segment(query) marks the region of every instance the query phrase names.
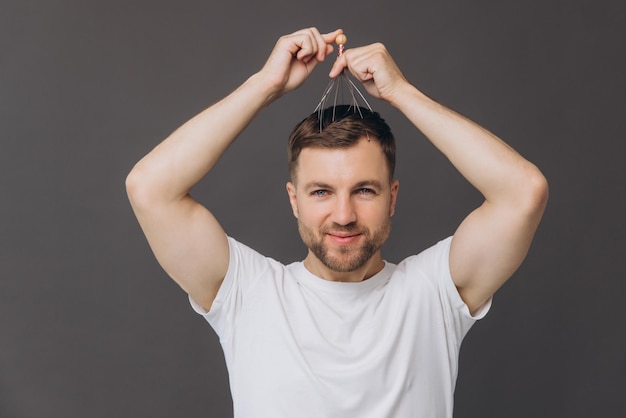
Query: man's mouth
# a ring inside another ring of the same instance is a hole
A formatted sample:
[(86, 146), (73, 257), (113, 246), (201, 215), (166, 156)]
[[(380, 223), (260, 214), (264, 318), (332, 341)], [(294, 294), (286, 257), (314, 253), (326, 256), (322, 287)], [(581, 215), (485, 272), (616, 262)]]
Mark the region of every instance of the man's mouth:
[(358, 240), (361, 234), (357, 233), (353, 233), (349, 234), (345, 233), (337, 233), (329, 232), (327, 234), (331, 241), (339, 245), (349, 245), (353, 243)]

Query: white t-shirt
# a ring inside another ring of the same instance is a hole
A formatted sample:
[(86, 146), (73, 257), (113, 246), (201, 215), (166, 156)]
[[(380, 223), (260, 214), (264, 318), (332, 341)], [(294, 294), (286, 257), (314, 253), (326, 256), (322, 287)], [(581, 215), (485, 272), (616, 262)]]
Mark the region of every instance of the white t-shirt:
[(317, 418), (452, 417), (453, 395), (457, 374), (458, 354), (462, 339), (475, 321), (485, 315), (491, 303), (487, 303), (473, 318), (459, 295), (449, 273), (448, 258), (451, 237), (417, 255), (407, 258), (397, 265), (387, 263), (379, 273), (365, 281), (356, 283), (330, 282), (314, 276), (300, 261), (286, 266), (229, 238), (230, 262), (227, 275), (208, 314), (191, 299), (193, 308), (205, 317), (219, 336), (228, 367), (235, 418)]

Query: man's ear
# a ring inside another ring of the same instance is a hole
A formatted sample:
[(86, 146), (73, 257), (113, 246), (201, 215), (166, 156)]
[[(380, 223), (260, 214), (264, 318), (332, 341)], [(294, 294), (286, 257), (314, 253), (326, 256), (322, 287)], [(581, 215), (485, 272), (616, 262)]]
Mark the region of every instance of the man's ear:
[(296, 189), (295, 185), (291, 182), (287, 182), (286, 187), (290, 202), (292, 209), (293, 214), (296, 219), (298, 218), (298, 211), (297, 204)]
[(395, 206), (396, 204), (399, 187), (399, 182), (396, 178), (391, 184), (391, 189), (390, 194), (391, 192), (390, 201), (390, 207), (389, 216), (391, 217), (394, 215), (395, 211)]

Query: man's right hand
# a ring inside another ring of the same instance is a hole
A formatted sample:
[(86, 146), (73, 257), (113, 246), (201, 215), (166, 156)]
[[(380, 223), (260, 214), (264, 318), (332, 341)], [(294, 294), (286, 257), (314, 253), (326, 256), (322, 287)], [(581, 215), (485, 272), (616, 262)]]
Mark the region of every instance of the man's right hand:
[(333, 50), (332, 44), (337, 36), (344, 32), (340, 29), (322, 35), (316, 28), (307, 28), (281, 37), (277, 42), (270, 56), (262, 69), (257, 75), (270, 85), (274, 87), (276, 91), (269, 100), (271, 101), (300, 86), (312, 72), (314, 68), (328, 56)]

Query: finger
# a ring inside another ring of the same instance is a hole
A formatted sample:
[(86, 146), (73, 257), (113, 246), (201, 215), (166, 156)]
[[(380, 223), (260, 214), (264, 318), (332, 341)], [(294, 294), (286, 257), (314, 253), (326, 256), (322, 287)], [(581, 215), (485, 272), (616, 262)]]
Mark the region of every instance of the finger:
[(354, 48), (346, 50), (336, 61), (331, 70), (330, 76), (335, 77), (339, 75), (343, 69), (349, 70), (352, 75), (360, 81), (363, 82), (373, 79), (378, 67), (380, 67), (382, 57), (376, 45), (369, 45), (367, 46)]
[(341, 74), (344, 69), (346, 69), (359, 80), (362, 81), (362, 77), (361, 77), (355, 73), (360, 73), (367, 72), (367, 47), (357, 47), (359, 48), (346, 49), (341, 56), (338, 57), (332, 67), (329, 76), (333, 78)]
[(298, 43), (299, 49), (296, 54), (296, 58), (304, 63), (308, 63), (311, 59), (316, 58), (320, 55), (320, 47), (325, 53), (326, 46), (320, 33), (316, 28), (310, 28), (297, 32), (299, 38)]
[(340, 28), (332, 32), (325, 34), (321, 34), (318, 29), (313, 27), (308, 29), (303, 30), (303, 32), (309, 39), (311, 43), (310, 45), (312, 49), (303, 52), (300, 58), (305, 62), (307, 62), (314, 58), (319, 62), (322, 62), (333, 50), (332, 44), (337, 36), (338, 35), (343, 32)]
[(344, 34), (342, 29), (335, 29), (337, 30), (321, 35), (324, 39), (324, 41), (328, 44), (335, 42), (336, 37), (340, 34)]
[(338, 35), (343, 33), (343, 29), (336, 29), (335, 31), (331, 32), (321, 35), (321, 37), (323, 44), (320, 44), (320, 50), (318, 54), (318, 60), (323, 61), (334, 49), (332, 45), (335, 41)]
[(333, 50), (332, 44), (337, 36), (344, 32), (340, 29), (322, 35), (317, 28), (312, 27), (298, 31), (288, 36), (292, 42), (290, 53), (302, 62), (307, 63), (315, 58), (319, 62), (323, 61)]
[[(364, 48), (363, 51), (359, 50), (360, 54), (355, 54), (354, 58), (350, 53), (346, 59), (349, 63), (348, 68), (353, 76), (363, 83), (374, 78), (378, 64), (370, 50)], [(350, 52), (354, 54), (354, 51)]]
[[(320, 33), (318, 29), (313, 27), (308, 30), (311, 37), (311, 41), (315, 50), (315, 54), (314, 55), (318, 62), (323, 61), (326, 55), (327, 48), (327, 44), (324, 38)], [(313, 56), (310, 57), (313, 58)]]
[(347, 66), (348, 65), (346, 60), (345, 53), (344, 54), (336, 59), (331, 68), (329, 75), (329, 77), (334, 78), (341, 74), (341, 73)]

